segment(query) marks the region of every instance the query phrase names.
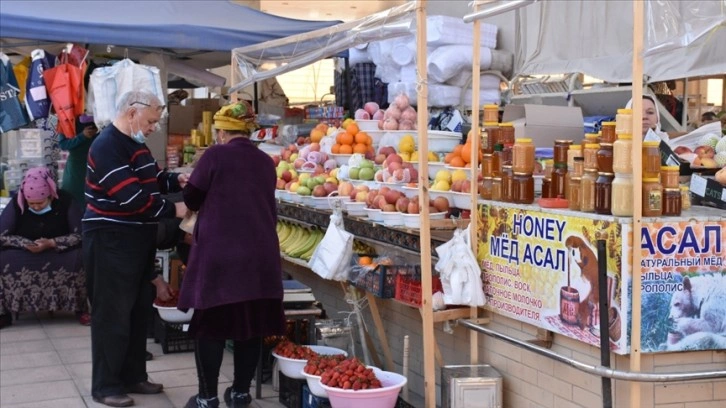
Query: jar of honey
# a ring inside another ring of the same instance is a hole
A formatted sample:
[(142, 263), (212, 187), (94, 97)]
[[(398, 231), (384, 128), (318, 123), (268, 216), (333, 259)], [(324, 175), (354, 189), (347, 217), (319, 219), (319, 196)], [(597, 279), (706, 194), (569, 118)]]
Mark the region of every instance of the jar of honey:
[(608, 143), (612, 144), (617, 140), (616, 131), (616, 122), (601, 122), (601, 134), (599, 139), (599, 143)]
[(611, 211), (613, 216), (630, 217), (633, 215), (634, 204), (633, 197), (633, 178), (632, 174), (626, 173), (616, 173), (612, 185)]
[(582, 199), (581, 176), (576, 176), (570, 178), (568, 186), (568, 194), (569, 192), (568, 201), (568, 208), (571, 210), (579, 211), (581, 207)]
[(494, 173), (493, 162), (493, 153), (483, 153), (482, 156), (482, 177), (492, 177)]
[(595, 185), (598, 175), (597, 169), (586, 169), (580, 181), (581, 194), (580, 211), (593, 213), (595, 210)]
[(662, 215), (663, 203), (663, 190), (658, 178), (644, 178), (643, 181), (643, 196), (642, 194), (643, 204), (642, 215), (645, 217), (657, 217)]
[(664, 188), (663, 193), (663, 203), (662, 216), (680, 216), (682, 208), (681, 195), (680, 188)]
[(502, 168), (502, 172), (501, 179), (502, 183), (501, 194), (501, 201), (508, 202), (513, 202), (513, 173), (511, 165), (504, 165)]
[[(565, 191), (566, 198), (571, 201), (571, 184), (573, 179), (577, 177), (578, 183), (584, 172), (584, 157), (574, 157), (572, 168), (568, 168), (567, 181)], [(578, 200), (577, 207), (579, 210), (579, 194), (576, 200)]]
[(567, 161), (568, 169), (569, 170), (573, 169), (574, 165), (574, 158), (579, 157), (583, 157), (583, 154), (582, 145), (578, 145), (573, 144), (568, 147)]
[(535, 167), (535, 147), (530, 138), (520, 138), (515, 141), (513, 148), (512, 168), (514, 173), (522, 173), (533, 174)]
[(552, 159), (545, 160), (545, 165), (544, 174), (541, 193), (541, 198), (551, 198), (551, 181), (554, 163)]
[(532, 174), (522, 173), (515, 173), (512, 180), (513, 198), (512, 202), (520, 204), (532, 204), (534, 201), (534, 179)]
[(482, 199), (491, 200), (492, 196), (493, 182), (492, 177), (483, 177), (479, 190), (479, 194)]
[(616, 115), (616, 135), (625, 134), (632, 134), (632, 125), (633, 127), (632, 118), (632, 109), (618, 109)]
[(597, 143), (589, 143), (584, 145), (583, 153), (584, 161), (584, 169), (597, 169), (597, 152), (601, 146)]
[(487, 104), (483, 106), (484, 115), (483, 122), (492, 122), (496, 123), (499, 122), (499, 106), (495, 104)]
[(494, 151), (494, 147), (498, 142), (499, 126), (497, 122), (484, 122), (483, 127), (483, 131), (486, 135), (486, 138), (482, 133), (482, 151), (485, 153), (491, 153)]
[(597, 167), (599, 172), (604, 173), (613, 173), (613, 145), (608, 143), (600, 143), (600, 147), (596, 154), (597, 158)]
[(583, 140), (583, 145), (590, 144), (596, 144), (598, 143), (599, 137), (598, 133), (586, 133)]
[(566, 190), (567, 174), (568, 172), (566, 163), (555, 163), (554, 168), (552, 173), (550, 189), (550, 198), (566, 198)]
[(572, 140), (556, 140), (554, 147), (554, 163), (556, 164), (561, 163), (566, 165), (568, 157), (568, 151), (571, 144), (572, 146)]
[(496, 201), (501, 201), (502, 199), (502, 178), (499, 176), (492, 178), (491, 200)]
[(661, 179), (661, 183), (664, 189), (668, 189), (679, 188), (679, 184), (680, 166), (661, 166), (660, 171)]
[(618, 135), (618, 138), (613, 145), (613, 170), (615, 173), (626, 174), (632, 174), (633, 170), (632, 165), (632, 147), (633, 149), (632, 136), (630, 133), (623, 133)]
[(642, 175), (644, 179), (649, 178), (659, 178), (660, 174), (661, 163), (660, 148), (659, 150), (660, 141), (642, 141), (642, 154), (643, 170)]
[(611, 215), (612, 193), (612, 184), (615, 174), (599, 172), (598, 177), (595, 183), (595, 190), (594, 211), (599, 214)]
[(684, 212), (684, 210), (689, 210), (691, 207), (691, 201), (690, 190), (689, 186), (685, 185), (681, 185), (683, 186), (680, 186), (681, 196), (681, 208)]
[(513, 125), (511, 122), (506, 122), (499, 125), (500, 132), (499, 136), (499, 140), (498, 142), (504, 145), (513, 145), (515, 141), (515, 133)]
[(492, 173), (493, 177), (500, 176), (502, 171), (503, 159), (502, 161), (503, 149), (503, 145), (499, 144), (495, 145), (493, 154), (492, 155), (492, 167), (493, 171)]

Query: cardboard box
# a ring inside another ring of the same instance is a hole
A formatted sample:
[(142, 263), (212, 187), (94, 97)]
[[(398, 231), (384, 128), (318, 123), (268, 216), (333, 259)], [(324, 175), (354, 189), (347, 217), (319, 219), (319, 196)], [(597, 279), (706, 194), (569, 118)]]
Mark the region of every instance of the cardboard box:
[(704, 205), (710, 206), (726, 210), (726, 187), (717, 182), (712, 178), (708, 178), (695, 173), (691, 177), (690, 190), (694, 196), (694, 203)]
[(194, 120), (194, 107), (190, 106), (174, 105), (170, 105), (168, 108), (169, 113), (168, 118), (168, 134), (177, 134), (190, 135), (192, 129), (196, 129), (197, 124)]
[(195, 125), (193, 128), (196, 128), (196, 124), (202, 122), (203, 116), (203, 111), (210, 111), (215, 114), (220, 108), (220, 103), (218, 99), (186, 99), (185, 102), (185, 106), (193, 108), (192, 118), (193, 118)]
[(503, 114), (502, 122), (512, 122), (515, 129), (515, 138), (527, 137), (532, 138), (536, 147), (542, 147), (553, 148), (555, 140), (563, 139), (580, 140), (584, 137), (584, 122), (581, 107), (568, 107), (524, 104), (526, 105), (506, 105)]

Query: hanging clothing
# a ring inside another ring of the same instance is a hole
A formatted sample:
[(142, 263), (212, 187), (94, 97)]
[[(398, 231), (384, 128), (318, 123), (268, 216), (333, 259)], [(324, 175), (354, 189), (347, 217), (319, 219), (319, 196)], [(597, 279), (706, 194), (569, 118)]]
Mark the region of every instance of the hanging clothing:
[[(350, 67), (350, 82), (351, 104), (350, 108), (351, 112), (363, 108), (364, 104), (368, 102), (376, 102), (383, 109), (388, 106), (388, 84), (384, 83), (380, 78), (375, 77), (376, 65), (372, 63), (360, 63)], [(347, 106), (349, 89), (348, 89), (345, 78), (345, 70), (340, 72), (336, 71), (334, 76), (334, 80), (336, 103), (339, 106)]]
[(4, 53), (0, 53), (0, 134), (26, 125), (28, 122), (25, 112), (19, 100), (20, 90), (13, 71), (13, 66), (8, 57)]
[(24, 104), (26, 90), (26, 86), (27, 80), (29, 73), (32, 60), (30, 56), (26, 56), (23, 60), (13, 66), (13, 70), (16, 78), (17, 83), (19, 84), (20, 92), (19, 96), (21, 104)]
[(55, 59), (49, 58), (45, 51), (41, 49), (37, 49), (31, 52), (32, 61), (30, 71), (25, 84), (26, 90), (25, 106), (31, 121), (42, 118), (47, 118), (50, 110), (50, 100), (47, 93), (43, 71), (53, 68)]

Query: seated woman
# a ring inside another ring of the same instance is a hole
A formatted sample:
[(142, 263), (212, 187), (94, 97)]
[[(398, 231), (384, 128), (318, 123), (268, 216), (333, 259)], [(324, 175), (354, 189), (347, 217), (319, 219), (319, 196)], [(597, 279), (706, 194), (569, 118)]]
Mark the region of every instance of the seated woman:
[(73, 204), (73, 199), (68, 193), (57, 190), (50, 171), (43, 166), (28, 170), (15, 197), (5, 208), (0, 216), (0, 316), (0, 325), (10, 323), (10, 314), (29, 311), (75, 311), (82, 325), (91, 321), (87, 313), (87, 295), (84, 270), (82, 265), (80, 207)]

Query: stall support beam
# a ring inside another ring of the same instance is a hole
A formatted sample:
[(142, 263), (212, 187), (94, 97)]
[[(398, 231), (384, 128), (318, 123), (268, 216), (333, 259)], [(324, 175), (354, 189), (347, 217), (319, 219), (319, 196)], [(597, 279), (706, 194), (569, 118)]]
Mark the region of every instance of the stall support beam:
[[(634, 188), (633, 195), (634, 201), (632, 243), (632, 301), (631, 306), (632, 316), (630, 360), (630, 372), (641, 372), (641, 261), (640, 236), (642, 228), (642, 208), (643, 204), (642, 189), (642, 153), (642, 137), (633, 137), (633, 151), (638, 153), (633, 154), (633, 170)], [(632, 86), (633, 136), (642, 134), (643, 61), (644, 15), (644, 5), (642, 1), (634, 0), (633, 5), (633, 39)], [(635, 407), (641, 406), (641, 388), (639, 382), (632, 382), (630, 388), (630, 406)]]

